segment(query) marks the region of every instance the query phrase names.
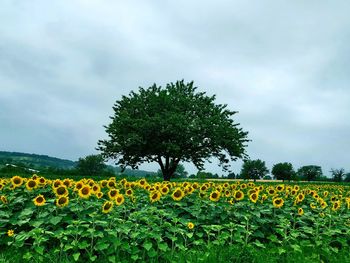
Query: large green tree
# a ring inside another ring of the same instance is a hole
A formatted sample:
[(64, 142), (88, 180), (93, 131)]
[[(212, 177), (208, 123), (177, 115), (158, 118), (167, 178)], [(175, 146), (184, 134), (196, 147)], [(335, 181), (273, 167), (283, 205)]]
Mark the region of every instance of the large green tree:
[(269, 171), (265, 164), (265, 162), (259, 159), (255, 160), (247, 160), (243, 163), (241, 171), (240, 177), (244, 179), (254, 179), (254, 181), (263, 177), (269, 173)]
[(280, 180), (290, 180), (294, 177), (295, 173), (295, 172), (291, 163), (285, 162), (283, 163), (278, 163), (274, 165), (271, 172), (275, 179)]
[(229, 160), (233, 161), (239, 158), (246, 158), (245, 148), (248, 141), (246, 132), (239, 127), (239, 123), (235, 123), (232, 116), (238, 112), (227, 109), (227, 105), (215, 104), (215, 96), (208, 96), (203, 92), (198, 92), (192, 82), (176, 81), (178, 82), (168, 84), (163, 88), (155, 84), (147, 89), (139, 88), (138, 92), (132, 92), (115, 103), (113, 108), (114, 112), (111, 123), (105, 127), (109, 138), (98, 142), (98, 148), (106, 159), (113, 159), (123, 168), (129, 166), (135, 169), (144, 162), (157, 162), (160, 166), (164, 180), (170, 180), (174, 173), (180, 161), (191, 162), (201, 171), (205, 162), (213, 157), (217, 158), (224, 171), (229, 168)]

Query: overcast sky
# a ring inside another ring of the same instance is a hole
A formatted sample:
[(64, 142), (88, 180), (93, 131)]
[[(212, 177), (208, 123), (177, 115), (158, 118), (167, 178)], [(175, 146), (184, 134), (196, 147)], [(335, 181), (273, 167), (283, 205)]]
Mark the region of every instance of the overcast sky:
[[(2, 0), (0, 8), (0, 150), (42, 154), (74, 160), (86, 155), (96, 153), (97, 140), (107, 137), (103, 125), (109, 124), (114, 102), (140, 86), (148, 87), (154, 83), (161, 85), (178, 80), (193, 81), (200, 91), (205, 91), (209, 95), (217, 94), (217, 103), (226, 103), (230, 109), (239, 111), (235, 118), (248, 133), (250, 141), (247, 151), (251, 158), (264, 160), (270, 170), (277, 162), (291, 162), (296, 169), (303, 165), (320, 165), (327, 176), (331, 168), (343, 168), (350, 172), (350, 28), (350, 1), (191, 1), (104, 1), (100, 0), (38, 1)], [(208, 172), (223, 174), (215, 161), (206, 166)], [(145, 170), (158, 170), (158, 165), (142, 165)], [(234, 172), (240, 171), (241, 162), (233, 163)], [(185, 165), (190, 174), (197, 171), (193, 165)]]

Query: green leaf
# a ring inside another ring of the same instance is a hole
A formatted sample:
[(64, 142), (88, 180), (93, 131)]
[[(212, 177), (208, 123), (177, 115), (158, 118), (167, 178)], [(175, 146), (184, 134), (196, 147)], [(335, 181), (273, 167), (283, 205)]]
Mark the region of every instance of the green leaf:
[(79, 261), (78, 260), (80, 256), (80, 252), (77, 252), (73, 254), (73, 257), (75, 261)]
[(158, 246), (159, 250), (163, 251), (164, 252), (168, 250), (168, 247), (166, 243), (158, 243)]
[(152, 247), (152, 243), (150, 241), (146, 241), (143, 245), (143, 246), (148, 252)]
[(48, 221), (52, 224), (55, 225), (57, 225), (60, 221), (61, 223), (62, 217), (58, 216), (57, 216), (53, 217)]
[(109, 262), (114, 263), (116, 262), (116, 258), (113, 254), (112, 256), (109, 256), (108, 259)]
[(96, 247), (98, 250), (103, 250), (107, 249), (110, 245), (109, 243), (98, 243)]

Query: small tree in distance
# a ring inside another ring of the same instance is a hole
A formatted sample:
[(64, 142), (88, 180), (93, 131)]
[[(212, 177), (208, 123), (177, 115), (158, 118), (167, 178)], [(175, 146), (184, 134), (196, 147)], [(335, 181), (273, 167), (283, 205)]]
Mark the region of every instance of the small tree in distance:
[(139, 88), (139, 92), (132, 92), (115, 103), (113, 108), (114, 112), (111, 123), (105, 127), (109, 138), (98, 142), (98, 147), (105, 159), (113, 159), (124, 169), (127, 165), (134, 169), (144, 162), (157, 162), (161, 169), (164, 180), (170, 180), (173, 176), (180, 161), (192, 162), (199, 170), (203, 170), (205, 161), (216, 157), (225, 172), (229, 167), (229, 161), (234, 161), (240, 158), (247, 158), (245, 151), (248, 133), (239, 128), (239, 124), (234, 122), (232, 116), (238, 112), (227, 109), (227, 105), (215, 104), (215, 96), (208, 97), (204, 92), (197, 92), (192, 82), (176, 81), (178, 82), (168, 84), (163, 88), (155, 84), (147, 89)]
[(333, 178), (332, 178), (334, 182), (341, 182), (346, 175), (345, 171), (342, 167), (341, 169), (331, 169), (331, 173)]
[(322, 174), (322, 169), (320, 166), (312, 165), (308, 165), (306, 166), (302, 166), (302, 167), (298, 169), (297, 174), (300, 178), (301, 179), (309, 181), (317, 180), (317, 179), (321, 178)]
[(253, 179), (254, 181), (263, 177), (269, 173), (269, 171), (266, 166), (264, 161), (263, 161), (259, 159), (255, 160), (247, 160), (243, 163), (241, 171), (241, 175), (240, 177), (244, 179)]
[(289, 181), (294, 177), (295, 173), (295, 172), (291, 163), (285, 162), (283, 163), (278, 163), (274, 165), (271, 172), (275, 179), (280, 180), (289, 180)]
[(100, 155), (89, 155), (84, 158), (79, 158), (76, 169), (80, 173), (78, 174), (85, 175), (94, 176), (101, 175), (106, 167), (107, 167), (104, 162), (104, 158)]

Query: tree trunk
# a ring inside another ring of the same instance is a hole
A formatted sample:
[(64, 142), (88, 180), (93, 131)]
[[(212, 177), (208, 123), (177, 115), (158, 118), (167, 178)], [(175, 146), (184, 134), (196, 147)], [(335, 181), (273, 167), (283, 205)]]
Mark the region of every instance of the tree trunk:
[(158, 162), (161, 168), (161, 169), (163, 176), (164, 181), (170, 181), (171, 178), (175, 172), (178, 164), (180, 160), (180, 158), (174, 158), (171, 160), (172, 159), (168, 156), (165, 156), (165, 165), (164, 165), (161, 157), (159, 155), (158, 158)]

